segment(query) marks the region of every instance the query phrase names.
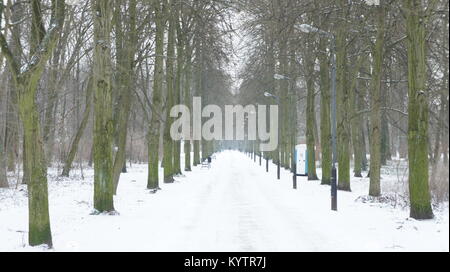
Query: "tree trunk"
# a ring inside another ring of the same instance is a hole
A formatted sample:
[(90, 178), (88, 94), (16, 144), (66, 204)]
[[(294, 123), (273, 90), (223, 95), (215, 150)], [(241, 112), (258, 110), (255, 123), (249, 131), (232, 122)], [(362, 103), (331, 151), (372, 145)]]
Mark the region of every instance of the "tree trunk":
[(164, 183), (173, 183), (174, 181), (173, 175), (174, 175), (173, 167), (174, 148), (174, 144), (170, 134), (170, 131), (173, 119), (170, 116), (170, 111), (174, 104), (174, 68), (175, 46), (175, 36), (176, 24), (175, 17), (173, 13), (174, 5), (173, 0), (169, 0), (169, 21), (168, 38), (167, 49), (166, 70), (166, 74), (167, 94), (165, 106), (166, 106), (166, 111), (164, 131), (164, 136), (163, 141), (164, 145), (163, 149), (164, 153), (163, 159), (164, 177)]
[(0, 134), (0, 188), (8, 188), (9, 186), (9, 184), (7, 179), (6, 166), (6, 154), (4, 151), (4, 143), (3, 138)]
[(429, 185), (428, 131), (429, 121), (428, 97), (426, 91), (427, 70), (426, 61), (426, 39), (424, 11), (420, 0), (404, 0), (403, 2), (406, 14), (406, 18), (408, 58), (408, 82), (409, 87), (408, 98), (409, 96), (408, 111), (409, 122), (408, 135), (409, 165), (409, 183), (410, 201), (411, 209), (410, 213), (412, 218), (419, 219), (433, 219), (433, 215)]
[(161, 3), (158, 1), (154, 1), (156, 32), (156, 38), (155, 49), (156, 55), (155, 60), (154, 73), (153, 92), (152, 103), (153, 107), (149, 130), (148, 141), (149, 171), (147, 188), (153, 190), (159, 189), (159, 150), (161, 118), (161, 96), (163, 85), (163, 81), (164, 73), (163, 69), (164, 63), (164, 39), (165, 21)]
[[(3, 121), (3, 116), (0, 116), (0, 188), (8, 188), (9, 184), (7, 178), (7, 170), (6, 165), (7, 155), (5, 151), (5, 140), (4, 140), (6, 132), (5, 130), (7, 122), (5, 117), (5, 124)], [(8, 90), (5, 88), (1, 88), (0, 86), (0, 99), (2, 99), (0, 105), (0, 110), (3, 110), (7, 108), (7, 104), (3, 104), (4, 98), (7, 94)], [(3, 65), (3, 56), (4, 55), (0, 54), (0, 67), (4, 66)], [(4, 86), (3, 84), (5, 80), (5, 75), (4, 73), (1, 79), (0, 78), (0, 83)], [(6, 96), (6, 100), (7, 102), (7, 98)], [(6, 89), (5, 91), (3, 90)]]
[(113, 196), (114, 187), (112, 174), (113, 160), (113, 135), (114, 131), (112, 111), (112, 90), (111, 77), (112, 73), (111, 60), (111, 40), (110, 36), (111, 32), (112, 10), (111, 2), (104, 0), (93, 0), (92, 10), (94, 19), (94, 66), (93, 70), (94, 82), (94, 106), (95, 110), (94, 127), (94, 209), (100, 213), (114, 211)]
[(358, 77), (358, 73), (365, 59), (365, 55), (359, 55), (354, 66), (351, 70), (349, 76), (350, 85), (349, 86), (349, 106), (350, 120), (351, 140), (353, 148), (354, 162), (354, 177), (362, 177), (361, 168), (362, 162), (361, 164), (362, 157), (361, 150), (360, 152), (361, 144), (360, 145), (361, 138), (360, 121), (362, 121), (361, 116), (358, 112), (359, 102), (358, 96), (359, 96), (357, 87)]
[[(179, 105), (181, 102), (181, 89), (183, 74), (184, 54), (184, 47), (183, 34), (181, 28), (180, 22), (181, 16), (181, 10), (179, 4), (175, 3), (176, 9), (175, 7), (176, 15), (175, 19), (176, 24), (177, 36), (177, 66), (176, 77), (174, 85), (174, 105)], [(181, 141), (174, 141), (173, 167), (173, 175), (182, 175), (181, 166)]]
[[(337, 127), (338, 159), (338, 189), (346, 191), (351, 191), (350, 180), (350, 131), (348, 113), (349, 101), (349, 91), (346, 84), (347, 80), (347, 37), (348, 27), (346, 22), (342, 20), (338, 27), (338, 31), (336, 37), (336, 49), (337, 77)], [(341, 17), (346, 18), (348, 11), (346, 6), (348, 1), (340, 0), (339, 3), (341, 10)]]
[(29, 244), (32, 246), (46, 244), (51, 247), (52, 241), (48, 205), (47, 172), (47, 167), (44, 155), (43, 143), (40, 133), (40, 126), (39, 115), (36, 103), (34, 99), (37, 86), (37, 80), (35, 84), (24, 84), (20, 86), (19, 105), (21, 119), (23, 123), (24, 137), (24, 148), (27, 155), (24, 167), (29, 170), (23, 174), (28, 176), (24, 179), (28, 181), (29, 207)]
[[(42, 15), (40, 11), (40, 3), (36, 1), (32, 1), (32, 24), (30, 36), (30, 53), (34, 61), (28, 65), (21, 68), (12, 53), (3, 34), (0, 31), (0, 46), (7, 59), (18, 93), (18, 97), (19, 113), (22, 121), (24, 134), (24, 151), (26, 154), (26, 160), (24, 160), (24, 169), (28, 170), (24, 174), (28, 183), (29, 228), (28, 239), (31, 246), (46, 244), (51, 247), (52, 241), (48, 205), (47, 168), (44, 154), (43, 141), (40, 132), (39, 112), (35, 98), (38, 85), (44, 70), (46, 64), (53, 50), (58, 39), (58, 34), (61, 29), (64, 22), (65, 10), (65, 4), (64, 0), (52, 1), (52, 9), (50, 23), (51, 27), (46, 31), (42, 31), (43, 22)], [(0, 4), (0, 14), (2, 14), (4, 6)], [(0, 25), (2, 24), (0, 16)]]
[[(355, 176), (362, 177), (362, 171), (367, 171), (368, 165), (366, 150), (366, 146), (365, 120), (365, 116), (362, 114), (358, 114), (355, 118), (356, 125), (355, 130), (357, 147), (355, 147)], [(357, 112), (365, 111), (366, 107), (365, 97), (367, 96), (368, 83), (364, 79), (363, 81), (359, 80), (357, 85), (358, 89), (355, 99), (356, 106)], [(368, 59), (366, 56), (363, 61), (360, 73), (367, 69)], [(356, 154), (357, 151), (360, 154)], [(361, 176), (357, 175), (361, 173)]]
[[(288, 144), (288, 107), (288, 101), (289, 83), (287, 79), (283, 79), (278, 82), (279, 84), (279, 91), (278, 96), (281, 103), (280, 108), (281, 117), (280, 119), (282, 123), (278, 125), (281, 126), (280, 151), (279, 159), (282, 167), (286, 169), (289, 168), (286, 160), (286, 156)], [(287, 76), (288, 67), (287, 48), (287, 40), (283, 32), (280, 42), (279, 63), (279, 73), (284, 76)]]
[[(189, 107), (192, 113), (192, 109), (191, 82), (192, 72), (191, 55), (192, 53), (187, 43), (186, 49), (186, 53), (185, 66), (184, 74), (185, 80), (183, 88), (184, 90), (184, 104)], [(188, 171), (192, 171), (191, 166), (191, 148), (192, 144), (190, 140), (185, 140), (184, 142), (185, 164), (185, 171), (190, 172)]]
[[(354, 177), (362, 177), (362, 167), (361, 134), (361, 128), (360, 124), (361, 118), (358, 116), (353, 116), (351, 124), (351, 133), (353, 149), (354, 157)], [(354, 89), (352, 92), (352, 99), (351, 106), (356, 110), (352, 110), (352, 113), (354, 113), (358, 110), (359, 106), (358, 100), (357, 98), (358, 94), (358, 90)]]
[(380, 180), (381, 160), (381, 132), (382, 128), (381, 119), (381, 107), (382, 103), (381, 84), (382, 84), (381, 80), (383, 73), (384, 46), (385, 34), (385, 9), (382, 3), (376, 7), (377, 11), (377, 38), (373, 54), (374, 58), (373, 70), (370, 96), (371, 100), (370, 129), (371, 133), (370, 142), (370, 188), (369, 195), (376, 197), (380, 196), (381, 192)]
[[(387, 165), (388, 160), (392, 160), (391, 145), (391, 141), (389, 125), (389, 121), (386, 114), (385, 109), (381, 115), (381, 165)], [(383, 96), (387, 95), (385, 90)]]
[(320, 73), (320, 78), (321, 108), (320, 115), (321, 119), (320, 126), (321, 137), (322, 167), (322, 185), (330, 185), (331, 181), (332, 159), (331, 122), (330, 118), (331, 114), (330, 89), (331, 91), (330, 80), (329, 62), (326, 53), (326, 44), (328, 40), (322, 37), (319, 42), (319, 51)]
[(316, 172), (316, 145), (314, 132), (315, 120), (315, 112), (314, 108), (315, 104), (314, 70), (314, 65), (315, 61), (314, 54), (312, 48), (308, 48), (307, 53), (306, 70), (308, 71), (307, 80), (307, 99), (306, 122), (306, 130), (308, 162), (308, 180), (318, 180)]
[[(114, 194), (117, 194), (117, 190), (121, 173), (126, 172), (126, 146), (128, 134), (128, 126), (132, 102), (134, 95), (134, 82), (135, 60), (136, 48), (138, 41), (136, 30), (136, 0), (129, 0), (128, 15), (126, 20), (122, 17), (116, 16), (115, 26), (122, 24), (128, 26), (126, 34), (123, 32), (121, 27), (116, 27), (116, 36), (121, 35), (123, 44), (119, 44), (117, 50), (118, 50), (117, 71), (117, 81), (116, 86), (118, 87), (119, 95), (119, 103), (120, 107), (116, 116), (115, 124), (117, 150), (114, 161), (113, 170)], [(121, 5), (117, 5), (119, 10), (116, 12), (120, 12)]]
[[(195, 91), (194, 96), (201, 96), (202, 73), (202, 68), (201, 66), (202, 64), (200, 60), (201, 58), (201, 46), (200, 41), (196, 41), (196, 47), (195, 52), (196, 56), (195, 70), (194, 75), (195, 73)], [(200, 165), (201, 161), (200, 154), (200, 144), (201, 146), (202, 139), (200, 140), (194, 140), (193, 142), (194, 148), (193, 161), (193, 165), (196, 166)]]

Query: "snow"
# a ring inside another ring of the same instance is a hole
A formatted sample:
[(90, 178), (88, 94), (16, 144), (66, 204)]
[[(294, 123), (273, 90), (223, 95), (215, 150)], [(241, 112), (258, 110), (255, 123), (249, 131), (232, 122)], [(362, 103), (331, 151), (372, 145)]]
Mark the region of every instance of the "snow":
[[(115, 199), (115, 207), (119, 214), (114, 216), (100, 215), (90, 215), (93, 209), (93, 169), (84, 170), (84, 181), (79, 170), (69, 179), (58, 178), (54, 169), (49, 172), (49, 195), (54, 251), (204, 251), (249, 251), (254, 252), (271, 251), (449, 251), (449, 220), (448, 203), (436, 211), (436, 219), (427, 221), (418, 221), (408, 218), (408, 209), (380, 203), (364, 202), (358, 199), (368, 193), (368, 179), (356, 179), (352, 181), (353, 193), (339, 192), (339, 212), (330, 211), (330, 188), (299, 177), (299, 190), (292, 190), (292, 178), (289, 172), (283, 170), (281, 182), (276, 180), (276, 167), (271, 165), (270, 173), (265, 173), (265, 163), (261, 166), (243, 154), (233, 151), (225, 151), (217, 155), (211, 169), (194, 168), (192, 172), (177, 178), (175, 184), (161, 184), (162, 190), (152, 195), (146, 189), (147, 165), (135, 165), (121, 177), (119, 194)], [(27, 210), (26, 187), (16, 189), (0, 190), (0, 251), (46, 251), (45, 247), (31, 248), (27, 246)], [(382, 182), (398, 179), (391, 174)]]

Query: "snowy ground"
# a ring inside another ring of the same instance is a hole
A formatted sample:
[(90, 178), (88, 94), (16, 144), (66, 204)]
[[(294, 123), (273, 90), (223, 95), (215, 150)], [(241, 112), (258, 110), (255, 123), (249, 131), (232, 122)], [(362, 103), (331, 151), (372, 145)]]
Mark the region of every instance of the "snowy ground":
[[(55, 173), (50, 173), (49, 191), (51, 220), (54, 246), (54, 251), (449, 251), (449, 220), (448, 203), (436, 211), (436, 220), (420, 222), (408, 218), (408, 210), (388, 204), (365, 202), (359, 197), (367, 194), (368, 179), (356, 179), (352, 181), (353, 193), (339, 192), (339, 213), (330, 211), (330, 188), (300, 177), (298, 190), (292, 190), (292, 177), (287, 171), (283, 172), (282, 181), (276, 181), (275, 167), (271, 164), (271, 172), (267, 174), (264, 167), (240, 153), (229, 151), (217, 155), (210, 170), (195, 169), (185, 177), (178, 178), (176, 183), (162, 186), (163, 190), (154, 195), (145, 190), (147, 170), (145, 165), (136, 165), (129, 169), (130, 173), (122, 176), (118, 195), (115, 199), (115, 206), (120, 215), (114, 216), (92, 216), (93, 170), (85, 170), (85, 180), (81, 179), (79, 171), (69, 179), (58, 179)], [(19, 187), (18, 189), (0, 190), (0, 251), (42, 251), (46, 249), (27, 247), (27, 210), (26, 187)], [(390, 175), (391, 179), (399, 179)]]

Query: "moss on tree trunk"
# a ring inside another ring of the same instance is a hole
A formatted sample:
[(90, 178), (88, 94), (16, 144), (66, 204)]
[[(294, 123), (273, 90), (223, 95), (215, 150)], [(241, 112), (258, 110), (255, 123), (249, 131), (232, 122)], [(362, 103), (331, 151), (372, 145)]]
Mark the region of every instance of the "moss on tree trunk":
[(103, 0), (95, 0), (92, 5), (94, 20), (94, 40), (95, 44), (94, 51), (93, 85), (94, 89), (94, 107), (95, 111), (94, 120), (94, 209), (100, 212), (109, 212), (114, 211), (113, 199), (114, 185), (112, 174), (113, 160), (113, 139), (114, 129), (112, 111), (112, 90), (111, 77), (112, 73), (111, 60), (111, 40), (110, 35), (111, 29), (112, 9), (111, 2)]
[(416, 219), (429, 219), (433, 218), (433, 214), (429, 186), (429, 169), (428, 146), (428, 137), (429, 117), (428, 98), (426, 85), (427, 75), (426, 71), (427, 67), (426, 62), (426, 32), (425, 27), (426, 19), (424, 15), (424, 11), (420, 0), (403, 0), (406, 13), (406, 18), (408, 58), (408, 95), (409, 99), (408, 108), (408, 116), (409, 120), (408, 133), (409, 173), (409, 184), (411, 216)]
[[(341, 21), (338, 27), (336, 38), (337, 85), (337, 123), (338, 165), (338, 189), (346, 191), (351, 191), (350, 180), (350, 131), (348, 114), (349, 100), (349, 92), (347, 84), (347, 48), (346, 50), (347, 42), (347, 24), (345, 21)], [(341, 8), (341, 14), (342, 18), (346, 18), (347, 12), (346, 1), (340, 0), (339, 4)]]
[(327, 41), (325, 38), (321, 38), (319, 44), (319, 51), (320, 73), (320, 93), (321, 97), (320, 116), (321, 120), (320, 125), (321, 138), (322, 166), (322, 185), (331, 185), (332, 156), (331, 121), (330, 119), (331, 111), (331, 104), (330, 100), (331, 96), (330, 92), (331, 88), (330, 83), (330, 79), (329, 62), (326, 54), (321, 52), (326, 52), (326, 45)]
[(47, 174), (47, 167), (44, 155), (43, 140), (40, 134), (40, 124), (35, 97), (38, 82), (36, 78), (32, 79), (24, 77), (23, 82), (19, 88), (19, 106), (20, 116), (23, 124), (24, 140), (24, 147), (27, 154), (27, 159), (23, 162), (27, 164), (23, 166), (29, 170), (23, 175), (27, 175), (24, 179), (28, 181), (29, 228), (29, 232), (28, 237), (30, 246), (36, 246), (44, 244), (52, 247), (52, 238), (50, 224), (48, 201)]

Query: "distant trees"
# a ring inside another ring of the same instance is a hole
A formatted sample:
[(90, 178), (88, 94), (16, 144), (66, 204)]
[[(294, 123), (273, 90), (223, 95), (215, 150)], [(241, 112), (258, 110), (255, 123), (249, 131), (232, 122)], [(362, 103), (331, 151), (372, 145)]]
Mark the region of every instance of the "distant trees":
[(94, 86), (93, 85), (93, 78), (94, 77), (90, 76), (87, 81), (87, 85), (85, 107), (84, 111), (80, 125), (72, 142), (71, 143), (69, 152), (65, 160), (64, 167), (61, 175), (65, 177), (69, 177), (70, 172), (72, 168), (72, 165), (79, 147), (80, 142), (85, 130), (88, 123), (91, 112)]

